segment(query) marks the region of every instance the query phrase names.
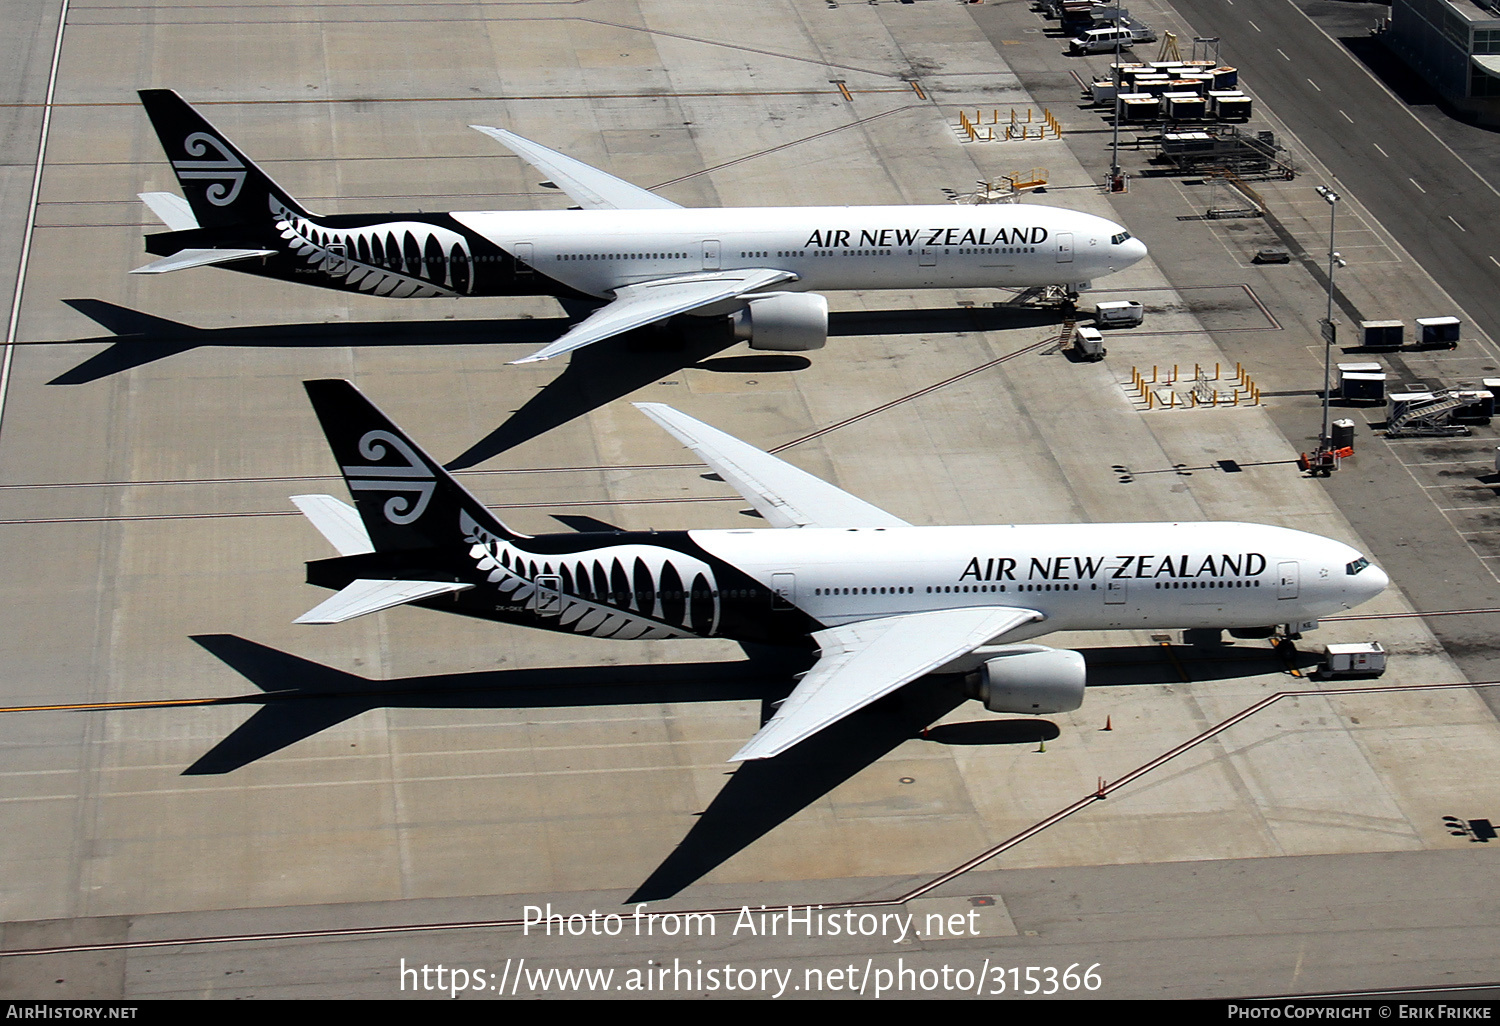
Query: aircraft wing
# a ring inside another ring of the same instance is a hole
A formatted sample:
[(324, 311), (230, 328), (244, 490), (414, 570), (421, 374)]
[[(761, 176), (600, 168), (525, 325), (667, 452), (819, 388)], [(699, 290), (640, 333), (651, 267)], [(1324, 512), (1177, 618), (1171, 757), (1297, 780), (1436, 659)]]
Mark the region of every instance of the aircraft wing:
[(331, 597), (294, 621), (299, 624), (337, 624), (356, 617), (443, 594), (471, 589), (474, 584), (429, 581), (356, 579)]
[(636, 407), (678, 439), (750, 502), (772, 527), (891, 528), (912, 525), (784, 461), (661, 403), (636, 403)]
[(680, 205), (588, 165), (578, 160), (533, 142), (506, 130), (478, 125), (470, 125), (476, 130), (489, 136), (547, 175), (552, 182), (585, 209), (679, 209)]
[(860, 622), (816, 632), (813, 636), (821, 648), (821, 656), (767, 723), (730, 761), (770, 758), (872, 702), (1024, 624), (1043, 619), (1041, 612), (1028, 609), (993, 607), (972, 607), (910, 614)]
[(683, 313), (735, 298), (761, 288), (796, 278), (795, 272), (776, 269), (737, 269), (732, 271), (700, 272), (629, 285), (616, 290), (614, 300), (596, 311), (555, 341), (535, 353), (510, 362), (520, 364), (546, 360), (607, 338)]
[(277, 251), (265, 249), (184, 249), (175, 254), (131, 270), (132, 274), (156, 274), (198, 267), (228, 263), (256, 257), (274, 256)]

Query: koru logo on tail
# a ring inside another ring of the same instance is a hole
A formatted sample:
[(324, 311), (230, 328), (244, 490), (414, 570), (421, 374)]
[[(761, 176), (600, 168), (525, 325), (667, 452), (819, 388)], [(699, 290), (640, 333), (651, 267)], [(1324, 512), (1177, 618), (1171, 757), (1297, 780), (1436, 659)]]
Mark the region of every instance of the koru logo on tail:
[(394, 525), (408, 525), (417, 520), (426, 509), (435, 489), (436, 479), (434, 474), (403, 439), (386, 430), (371, 430), (363, 435), (358, 444), (359, 455), (374, 461), (385, 460), (391, 453), (386, 444), (407, 461), (405, 465), (345, 465), (341, 467), (352, 492), (371, 491), (404, 493), (391, 496), (382, 507), (385, 518)]
[(247, 175), (244, 164), (239, 161), (222, 141), (204, 132), (194, 132), (184, 140), (184, 148), (191, 157), (204, 157), (212, 148), (219, 156), (219, 160), (185, 160), (173, 161), (173, 166), (182, 180), (210, 180), (216, 182), (206, 190), (206, 197), (211, 204), (222, 207), (233, 203), (238, 196)]

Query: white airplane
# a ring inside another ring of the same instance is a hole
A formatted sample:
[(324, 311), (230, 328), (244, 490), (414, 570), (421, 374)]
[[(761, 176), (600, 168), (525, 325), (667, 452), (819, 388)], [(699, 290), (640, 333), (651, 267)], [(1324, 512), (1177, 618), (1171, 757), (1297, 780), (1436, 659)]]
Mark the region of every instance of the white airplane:
[(804, 351), (823, 347), (827, 336), (827, 301), (813, 290), (1064, 286), (1073, 293), (1142, 259), (1148, 250), (1121, 226), (1093, 215), (1035, 204), (689, 209), (502, 129), (472, 125), (534, 165), (579, 205), (579, 210), (336, 215), (310, 214), (173, 91), (148, 89), (139, 94), (185, 194), (145, 193), (140, 196), (171, 231), (146, 236), (146, 250), (162, 258), (132, 272), (154, 274), (210, 265), (322, 287), (398, 298), (539, 295), (603, 302), (601, 307), (554, 342), (515, 363), (543, 360), (676, 315), (734, 316), (736, 335), (761, 350)]
[(505, 526), (345, 380), (321, 380), (305, 385), (357, 507), (323, 494), (292, 499), (342, 555), (308, 564), (308, 582), (338, 591), (296, 622), (330, 624), (404, 604), (567, 633), (617, 639), (722, 638), (761, 643), (816, 644), (821, 655), (769, 721), (730, 761), (769, 758), (927, 673), (967, 673), (970, 694), (995, 712), (1049, 714), (1076, 710), (1084, 698), (1085, 664), (1080, 653), (1021, 643), (1049, 632), (1106, 629), (1236, 628), (1306, 622), (1354, 608), (1382, 592), (1388, 576), (1346, 544), (1295, 530), (1247, 523), (1154, 523), (917, 527), (756, 448), (662, 404), (636, 404), (750, 501), (772, 529), (524, 535)]

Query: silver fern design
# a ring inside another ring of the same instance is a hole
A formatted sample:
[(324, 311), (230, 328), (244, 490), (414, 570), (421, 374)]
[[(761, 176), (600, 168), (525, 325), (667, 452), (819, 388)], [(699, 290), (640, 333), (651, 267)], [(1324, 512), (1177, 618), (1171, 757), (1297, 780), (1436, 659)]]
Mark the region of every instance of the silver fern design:
[(269, 202), (279, 235), (314, 269), (339, 278), (365, 292), (393, 298), (457, 297), (473, 291), (473, 257), (466, 239), (458, 232), (423, 222), (401, 221), (344, 229), (324, 227), (286, 208), (273, 195)]
[(466, 513), (460, 513), (460, 527), (476, 565), (511, 603), (523, 605), (538, 616), (557, 617), (558, 627), (595, 637), (625, 640), (706, 637), (715, 634), (719, 617), (719, 598), (712, 568), (702, 560), (676, 551), (648, 545), (630, 544), (591, 549), (575, 554), (540, 556), (525, 551), (485, 530)]

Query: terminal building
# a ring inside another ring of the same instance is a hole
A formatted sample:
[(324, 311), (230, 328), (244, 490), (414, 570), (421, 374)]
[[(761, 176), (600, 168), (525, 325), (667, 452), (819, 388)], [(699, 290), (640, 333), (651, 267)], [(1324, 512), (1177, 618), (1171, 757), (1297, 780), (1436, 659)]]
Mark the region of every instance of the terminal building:
[(1389, 24), (1383, 36), (1388, 46), (1440, 93), (1444, 100), (1463, 113), (1485, 124), (1500, 125), (1500, 0), (1393, 0)]

